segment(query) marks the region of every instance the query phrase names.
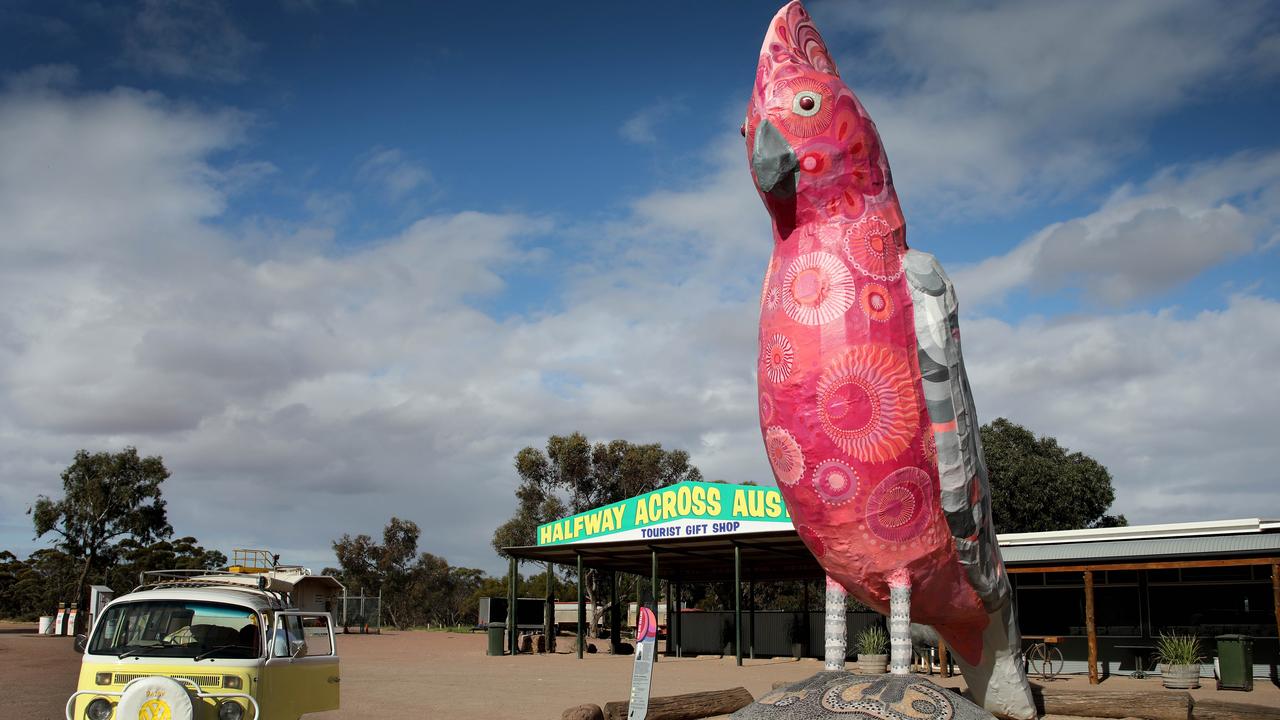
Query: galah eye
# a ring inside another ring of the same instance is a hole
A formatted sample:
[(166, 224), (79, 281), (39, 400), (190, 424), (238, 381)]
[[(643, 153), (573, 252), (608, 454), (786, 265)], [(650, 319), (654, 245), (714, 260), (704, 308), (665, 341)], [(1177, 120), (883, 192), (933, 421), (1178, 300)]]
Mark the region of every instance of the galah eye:
[(796, 93), (793, 99), (792, 110), (795, 114), (805, 117), (811, 117), (820, 113), (822, 102), (822, 97), (819, 93), (805, 90)]

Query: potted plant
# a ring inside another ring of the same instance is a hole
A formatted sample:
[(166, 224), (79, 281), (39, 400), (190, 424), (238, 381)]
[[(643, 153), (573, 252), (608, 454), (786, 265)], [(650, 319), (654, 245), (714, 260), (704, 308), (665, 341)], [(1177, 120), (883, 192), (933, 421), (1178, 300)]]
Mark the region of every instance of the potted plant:
[(1191, 689), (1199, 687), (1201, 651), (1199, 638), (1192, 634), (1185, 635), (1161, 633), (1156, 643), (1156, 655), (1162, 666), (1161, 673), (1164, 687), (1172, 689)]
[(857, 648), (857, 658), (856, 665), (859, 674), (883, 674), (886, 670), (888, 659), (887, 652), (889, 641), (886, 631), (879, 624), (868, 626), (858, 633), (855, 639), (855, 644)]

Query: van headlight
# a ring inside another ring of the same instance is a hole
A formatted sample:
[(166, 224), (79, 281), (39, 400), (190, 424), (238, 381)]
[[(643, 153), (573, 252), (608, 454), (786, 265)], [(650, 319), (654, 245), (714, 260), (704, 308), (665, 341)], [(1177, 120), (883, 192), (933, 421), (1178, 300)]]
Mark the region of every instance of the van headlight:
[(219, 720), (242, 720), (244, 713), (244, 707), (234, 700), (225, 700), (218, 706), (218, 716)]
[(112, 713), (112, 707), (110, 702), (103, 698), (96, 698), (88, 704), (85, 715), (88, 720), (109, 720)]

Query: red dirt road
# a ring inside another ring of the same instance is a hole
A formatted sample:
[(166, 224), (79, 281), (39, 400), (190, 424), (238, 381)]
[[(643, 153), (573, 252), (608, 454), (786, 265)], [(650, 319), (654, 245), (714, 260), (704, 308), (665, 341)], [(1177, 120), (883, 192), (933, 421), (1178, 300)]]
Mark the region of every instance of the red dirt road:
[[(341, 635), (338, 642), (343, 665), (342, 710), (310, 716), (319, 720), (363, 720), (370, 717), (406, 719), (469, 718), (536, 720), (559, 718), (565, 708), (587, 702), (599, 704), (628, 697), (632, 661), (631, 656), (588, 655), (582, 662), (566, 652), (550, 656), (487, 657), (482, 634), (457, 634), (437, 632), (403, 632), (377, 636)], [(0, 624), (0, 719), (62, 720), (65, 700), (73, 692), (80, 658), (72, 651), (70, 639), (34, 636), (34, 626)], [(654, 696), (745, 686), (756, 698), (769, 691), (776, 680), (799, 680), (821, 670), (820, 661), (780, 659), (747, 661), (745, 667), (737, 668), (733, 658), (661, 658), (654, 669)], [(1280, 707), (1280, 689), (1265, 680), (1256, 681), (1254, 693), (1215, 692), (1211, 679), (1194, 696)], [(1137, 680), (1114, 676), (1101, 684), (1101, 689), (1160, 689), (1159, 679)], [(1053, 687), (1089, 688), (1085, 677), (1053, 681)], [(964, 687), (960, 678), (942, 682), (952, 687)], [(562, 647), (570, 645), (572, 638), (561, 638)]]

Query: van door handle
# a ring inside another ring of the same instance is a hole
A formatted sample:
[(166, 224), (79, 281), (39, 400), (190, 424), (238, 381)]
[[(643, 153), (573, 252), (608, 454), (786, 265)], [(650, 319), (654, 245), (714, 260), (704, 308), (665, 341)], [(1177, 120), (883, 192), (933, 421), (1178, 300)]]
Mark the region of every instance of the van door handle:
[(329, 676), (327, 681), (331, 684), (336, 684), (340, 683), (340, 677), (336, 676)]

